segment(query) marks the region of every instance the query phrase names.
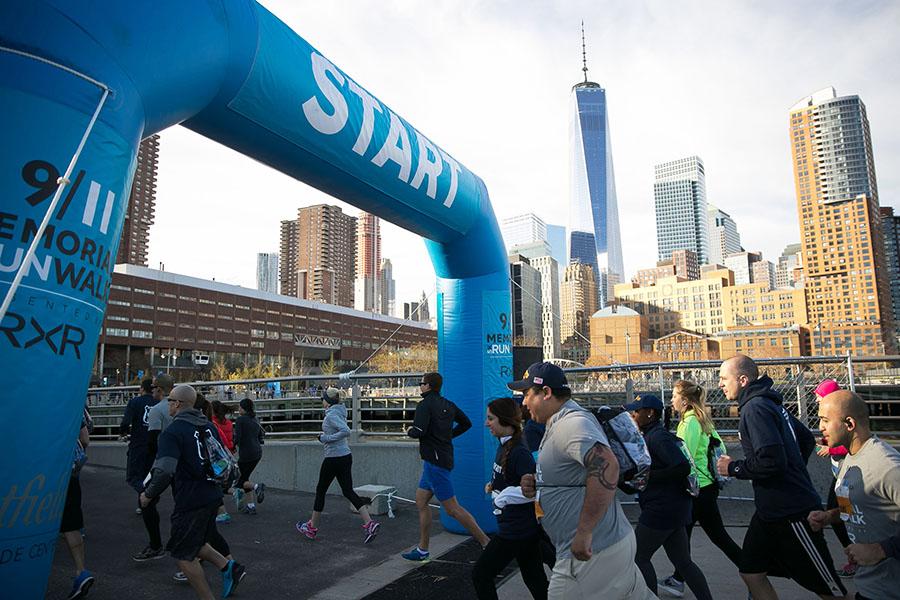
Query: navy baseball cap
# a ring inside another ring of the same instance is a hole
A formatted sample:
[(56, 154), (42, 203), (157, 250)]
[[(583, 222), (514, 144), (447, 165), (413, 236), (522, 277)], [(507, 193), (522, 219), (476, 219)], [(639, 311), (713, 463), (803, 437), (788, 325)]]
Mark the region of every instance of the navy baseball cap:
[(664, 410), (663, 402), (657, 396), (650, 394), (643, 394), (637, 396), (634, 402), (624, 405), (623, 409), (629, 412), (644, 408), (655, 409), (662, 413)]
[(568, 383), (564, 373), (561, 368), (554, 364), (547, 362), (533, 363), (525, 372), (522, 379), (506, 384), (509, 389), (515, 391), (524, 391), (535, 385), (542, 386), (546, 386), (555, 389), (568, 388)]

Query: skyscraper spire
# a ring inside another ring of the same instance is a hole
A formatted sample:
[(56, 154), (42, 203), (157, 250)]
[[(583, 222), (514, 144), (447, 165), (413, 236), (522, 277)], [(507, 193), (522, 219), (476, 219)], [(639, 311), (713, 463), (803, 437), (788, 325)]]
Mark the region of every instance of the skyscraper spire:
[(582, 19), (581, 26), (582, 43), (583, 59), (583, 64), (584, 82), (588, 84), (588, 78), (587, 76), (588, 70), (586, 58), (586, 47), (585, 40), (584, 23)]

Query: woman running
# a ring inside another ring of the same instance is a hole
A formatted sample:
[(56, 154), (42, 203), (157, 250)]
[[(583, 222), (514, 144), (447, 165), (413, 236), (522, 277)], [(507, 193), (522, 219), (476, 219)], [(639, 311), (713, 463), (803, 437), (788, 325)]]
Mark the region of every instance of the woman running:
[[(264, 432), (256, 417), (254, 403), (248, 396), (239, 402), (239, 416), (234, 425), (234, 446), (238, 453), (239, 478), (233, 493), (233, 497), (237, 510), (244, 514), (253, 515), (257, 514), (256, 502), (261, 504), (264, 500), (265, 494), (265, 483), (251, 483), (250, 476), (261, 459), (264, 440)], [(254, 497), (256, 501), (250, 501), (242, 508), (241, 503), (246, 493)]]
[[(742, 549), (730, 536), (726, 530), (718, 506), (719, 486), (714, 472), (715, 464), (710, 465), (709, 456), (710, 444), (720, 445), (724, 454), (726, 448), (715, 428), (706, 399), (706, 392), (704, 388), (690, 381), (680, 380), (673, 385), (672, 406), (681, 415), (677, 428), (677, 437), (681, 439), (694, 461), (699, 485), (699, 496), (692, 498), (692, 512), (691, 521), (686, 528), (689, 541), (694, 524), (698, 522), (711, 541), (737, 566)], [(677, 569), (674, 573), (659, 583), (659, 588), (679, 598), (684, 594), (684, 579)]]
[(527, 499), (521, 494), (520, 482), (522, 475), (535, 473), (535, 462), (524, 442), (522, 428), (520, 407), (513, 398), (498, 398), (488, 404), (485, 425), (500, 442), (493, 466), (493, 480), (486, 485), (485, 491), (493, 494), (497, 513), (498, 532), (485, 547), (472, 572), (472, 579), (479, 600), (497, 599), (496, 576), (515, 558), (519, 566), (525, 584), (534, 599), (546, 599), (548, 595), (548, 581), (544, 571), (541, 552), (541, 539), (536, 518), (533, 499)]
[(352, 455), (347, 439), (351, 433), (347, 423), (347, 411), (341, 400), (340, 390), (332, 387), (326, 389), (322, 396), (325, 415), (322, 425), (323, 432), (318, 439), (324, 446), (324, 457), (320, 470), (312, 516), (308, 521), (296, 523), (296, 529), (311, 540), (316, 539), (325, 501), (325, 494), (336, 477), (343, 494), (355, 507), (363, 521), (364, 543), (369, 543), (377, 534), (380, 524), (369, 516), (367, 506), (368, 502), (354, 492), (352, 480)]
[(211, 402), (212, 414), (211, 420), (218, 430), (221, 439), (226, 448), (233, 453), (235, 451), (234, 436), (234, 427), (232, 421), (228, 418), (228, 414), (232, 412), (232, 409), (219, 400), (214, 400)]
[(638, 496), (641, 512), (635, 532), (637, 545), (635, 561), (651, 591), (656, 595), (658, 586), (655, 571), (651, 561), (652, 557), (659, 548), (663, 547), (668, 558), (685, 578), (687, 584), (698, 600), (711, 600), (712, 596), (703, 573), (691, 559), (689, 542), (685, 527), (691, 522), (692, 497), (686, 490), (687, 479), (691, 472), (691, 463), (681, 449), (679, 440), (664, 426), (662, 419), (665, 413), (662, 401), (656, 396), (647, 394), (637, 397), (636, 401), (624, 406), (642, 432), (651, 457), (651, 466), (647, 486)]
[[(832, 474), (833, 475), (827, 499), (826, 510), (831, 510), (838, 507), (835, 488), (837, 483), (836, 478), (843, 460), (849, 452), (845, 446), (828, 447), (827, 440), (823, 437), (821, 445), (817, 447), (817, 454), (821, 457), (830, 459)], [(815, 389), (816, 402), (820, 401), (826, 396), (841, 389), (838, 383), (832, 379), (825, 379)], [(843, 548), (848, 547), (851, 543), (846, 527), (842, 520), (832, 524), (832, 528)], [(843, 578), (852, 578), (856, 573), (857, 563), (849, 562), (836, 572)]]

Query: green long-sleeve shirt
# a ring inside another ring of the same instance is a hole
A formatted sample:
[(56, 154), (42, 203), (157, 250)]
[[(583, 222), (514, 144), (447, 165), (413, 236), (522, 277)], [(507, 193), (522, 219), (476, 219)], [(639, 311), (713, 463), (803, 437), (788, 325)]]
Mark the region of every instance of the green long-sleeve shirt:
[[(703, 432), (701, 425), (693, 410), (687, 410), (679, 421), (676, 434), (684, 443), (694, 461), (699, 484), (701, 488), (714, 483), (715, 479), (709, 471), (707, 454), (710, 436)], [(717, 432), (713, 430), (712, 435), (722, 442), (722, 448), (725, 452), (725, 446)]]

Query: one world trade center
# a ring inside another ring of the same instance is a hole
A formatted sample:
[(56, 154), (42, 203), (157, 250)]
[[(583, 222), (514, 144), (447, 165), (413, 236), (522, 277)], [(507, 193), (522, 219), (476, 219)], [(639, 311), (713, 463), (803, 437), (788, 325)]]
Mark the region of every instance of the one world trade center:
[(624, 280), (622, 251), (605, 90), (598, 84), (588, 80), (583, 37), (584, 80), (573, 86), (569, 128), (570, 146), (570, 204), (568, 250), (569, 261), (592, 265), (598, 292), (598, 307), (605, 307), (613, 298), (614, 285)]

